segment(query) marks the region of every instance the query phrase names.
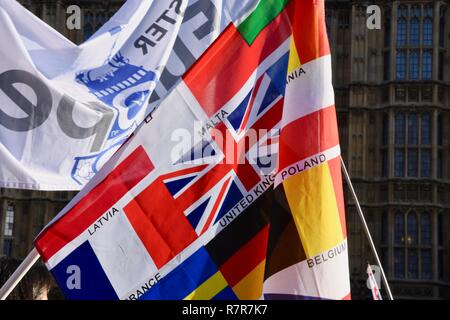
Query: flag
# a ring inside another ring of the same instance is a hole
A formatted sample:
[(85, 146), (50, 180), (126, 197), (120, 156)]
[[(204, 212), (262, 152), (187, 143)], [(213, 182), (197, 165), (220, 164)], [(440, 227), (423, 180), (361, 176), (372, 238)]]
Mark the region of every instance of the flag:
[(78, 46), (69, 41), (23, 7), (16, 0), (0, 0), (0, 42), (4, 44), (0, 49), (0, 159), (0, 187), (45, 190), (79, 190), (84, 187), (141, 123), (146, 118), (151, 118), (151, 113), (174, 86), (185, 72), (217, 37), (228, 24), (238, 21), (254, 8), (258, 0), (246, 0), (242, 1), (186, 0), (154, 1), (128, 0), (112, 18), (84, 43)]
[(264, 284), (265, 297), (289, 299), (349, 299), (350, 295), (345, 214), (342, 186), (339, 140), (332, 83), (330, 49), (326, 32), (324, 1), (294, 1), (291, 17), (293, 29), (290, 51), (286, 90), (279, 145), (279, 164), (274, 186), (283, 188), (301, 244), (299, 258), (296, 263), (272, 276)]
[(378, 286), (374, 273), (370, 264), (369, 263), (366, 271), (368, 275), (368, 283), (370, 286), (372, 296), (373, 300), (383, 300), (382, 297), (381, 293)]
[[(297, 29), (306, 33), (315, 31), (311, 27), (322, 23), (323, 1), (263, 0), (237, 23), (230, 23), (186, 73), (153, 114), (151, 121), (143, 123), (103, 168), (78, 195), (35, 240), (35, 246), (67, 297), (73, 299), (120, 299), (135, 300), (158, 299), (276, 299), (280, 298), (341, 299), (349, 297), (347, 254), (342, 207), (338, 207), (340, 192), (336, 161), (320, 166), (318, 160), (311, 160), (311, 169), (293, 176), (306, 203), (299, 207), (294, 206), (296, 193), (284, 186), (273, 188), (277, 178), (284, 179), (281, 155), (293, 159), (300, 154), (289, 154), (289, 150), (318, 151), (309, 157), (326, 150), (317, 145), (324, 128), (313, 121), (306, 122), (311, 136), (315, 134), (316, 139), (292, 139), (285, 113), (296, 107), (289, 93), (288, 71), (292, 69), (292, 45)], [(319, 69), (304, 76), (327, 82)], [(79, 283), (74, 284), (76, 276), (73, 265), (80, 269)], [(299, 4), (315, 4), (306, 7), (297, 15)], [(312, 34), (309, 41), (316, 41), (316, 37), (326, 35)], [(304, 232), (303, 220), (318, 225), (307, 225)], [(302, 25), (296, 25), (299, 18), (307, 21)], [(313, 98), (316, 84), (309, 89)], [(309, 71), (306, 60), (303, 67)], [(329, 239), (328, 232), (336, 236)]]

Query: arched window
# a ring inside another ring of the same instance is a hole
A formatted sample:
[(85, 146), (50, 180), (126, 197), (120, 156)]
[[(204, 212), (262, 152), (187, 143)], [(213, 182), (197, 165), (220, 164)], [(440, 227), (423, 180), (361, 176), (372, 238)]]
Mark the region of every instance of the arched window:
[(418, 243), (418, 225), (417, 214), (414, 212), (410, 212), (407, 217), (407, 242), (408, 246), (415, 245)]
[(418, 177), (418, 152), (417, 148), (408, 148), (408, 177)]
[(407, 10), (408, 10), (406, 6), (399, 6), (398, 10), (397, 29), (397, 46), (406, 46), (407, 32)]
[(418, 142), (418, 132), (417, 115), (414, 113), (408, 115), (408, 144), (413, 145), (417, 144)]
[(409, 69), (409, 79), (414, 80), (418, 80), (419, 78), (419, 70), (420, 72), (419, 65), (419, 53), (417, 50), (413, 50), (410, 54)]
[(421, 177), (426, 178), (432, 177), (431, 176), (431, 168), (432, 164), (431, 153), (431, 149), (427, 148), (428, 149), (422, 149), (421, 152)]
[(405, 122), (404, 115), (401, 113), (397, 113), (395, 119), (395, 143), (398, 144), (404, 144), (405, 142)]
[(421, 232), (421, 245), (431, 245), (432, 240), (431, 237), (431, 218), (429, 213), (425, 212), (421, 214), (421, 220), (420, 224)]
[(431, 148), (427, 148), (425, 147), (431, 145), (431, 120), (429, 112), (422, 114), (421, 119), (421, 142), (422, 146), (421, 155), (421, 176), (426, 178), (431, 177), (431, 169), (432, 165), (431, 152)]
[(402, 245), (404, 244), (405, 235), (404, 220), (404, 216), (402, 212), (397, 212), (395, 215), (395, 221), (394, 236), (394, 240), (395, 244)]
[(423, 45), (428, 46), (432, 46), (433, 42), (433, 9), (431, 6), (427, 6), (426, 8), (425, 6), (425, 18), (423, 22)]
[(417, 249), (409, 249), (408, 252), (408, 278), (411, 279), (417, 279), (418, 277), (418, 263), (419, 265), (418, 253)]
[(430, 115), (427, 111), (427, 113), (424, 113), (421, 118), (421, 143), (427, 145), (431, 144), (431, 128)]
[(405, 278), (405, 250), (402, 248), (395, 248), (394, 253), (394, 276), (397, 278), (401, 278), (399, 279)]
[(432, 279), (432, 253), (431, 249), (422, 249), (421, 252), (421, 264), (422, 270), (421, 275), (422, 279), (424, 279), (428, 280)]
[(413, 17), (410, 22), (410, 45), (413, 46), (418, 46), (420, 43), (420, 21), (418, 17)]

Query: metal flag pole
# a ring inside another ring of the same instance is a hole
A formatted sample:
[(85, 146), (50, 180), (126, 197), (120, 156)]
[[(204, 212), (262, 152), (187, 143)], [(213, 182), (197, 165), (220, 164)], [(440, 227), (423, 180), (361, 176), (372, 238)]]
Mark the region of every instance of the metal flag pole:
[(40, 257), (35, 247), (33, 249), (24, 260), (17, 269), (12, 275), (6, 282), (0, 290), (0, 300), (5, 300), (14, 289)]
[(358, 213), (360, 217), (363, 227), (375, 258), (378, 266), (380, 267), (382, 280), (386, 288), (387, 293), (390, 300), (394, 300), (393, 296), (390, 289), (384, 270), (382, 266), (375, 246), (373, 241), (360, 204), (352, 184), (351, 180), (344, 162), (341, 155), (342, 172), (343, 171), (345, 178), (348, 184), (356, 205)]

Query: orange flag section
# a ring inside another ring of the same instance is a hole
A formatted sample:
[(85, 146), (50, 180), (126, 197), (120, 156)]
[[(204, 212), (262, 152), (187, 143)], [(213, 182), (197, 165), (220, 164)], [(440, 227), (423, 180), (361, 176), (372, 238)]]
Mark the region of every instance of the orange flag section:
[(344, 240), (344, 236), (335, 189), (328, 162), (309, 170), (298, 174), (286, 180), (283, 184), (288, 202), (307, 257), (311, 258), (339, 244)]
[(320, 57), (330, 54), (330, 48), (326, 29), (325, 16), (325, 9), (324, 0), (297, 1), (291, 4), (290, 9), (293, 5), (293, 9), (289, 11), (293, 33), (293, 41), (295, 42), (296, 50), (298, 53), (300, 63), (305, 64)]

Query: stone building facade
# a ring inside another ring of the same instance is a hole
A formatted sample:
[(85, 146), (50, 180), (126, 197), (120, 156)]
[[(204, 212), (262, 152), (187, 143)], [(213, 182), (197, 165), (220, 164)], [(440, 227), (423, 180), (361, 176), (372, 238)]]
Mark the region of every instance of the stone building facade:
[[(326, 17), (333, 58), (333, 75), (343, 155), (393, 291), (395, 298), (450, 299), (450, 233), (446, 232), (450, 226), (450, 2), (441, 0), (375, 0), (367, 1), (327, 0)], [(75, 193), (4, 190), (0, 194), (0, 252), (23, 258), (30, 249), (34, 235), (73, 197)], [(98, 0), (84, 1), (41, 1), (21, 0), (25, 6), (77, 44), (82, 42), (111, 17), (123, 2)], [(352, 198), (346, 193), (350, 267), (353, 297), (367, 299), (370, 293), (365, 285), (365, 269), (368, 263), (375, 264)], [(69, 31), (66, 27), (66, 7), (77, 3), (82, 9), (82, 29)], [(368, 5), (377, 5), (381, 10), (381, 29), (370, 30), (366, 24), (368, 16), (366, 9)]]

